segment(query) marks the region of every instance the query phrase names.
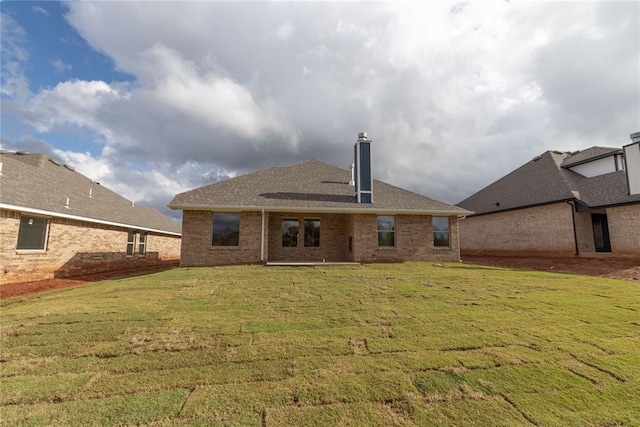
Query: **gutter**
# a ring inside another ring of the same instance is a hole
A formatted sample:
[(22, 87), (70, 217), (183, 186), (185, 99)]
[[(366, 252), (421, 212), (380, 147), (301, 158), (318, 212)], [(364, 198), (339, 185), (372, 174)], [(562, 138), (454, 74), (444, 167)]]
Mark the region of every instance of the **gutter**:
[(227, 212), (250, 211), (260, 211), (267, 210), (271, 212), (319, 213), (336, 213), (359, 214), (396, 214), (419, 215), (450, 216), (464, 216), (473, 214), (473, 211), (463, 210), (431, 210), (409, 209), (388, 209), (362, 208), (358, 209), (350, 208), (312, 207), (255, 206), (244, 206), (240, 205), (234, 206), (191, 205), (173, 204), (169, 204), (168, 207), (174, 210), (197, 210)]
[(0, 209), (5, 209), (20, 212), (30, 213), (43, 216), (56, 217), (94, 223), (120, 227), (164, 234), (166, 234), (181, 237), (181, 233), (158, 229), (140, 226), (138, 225), (121, 223), (97, 219), (73, 215), (66, 214), (50, 211), (13, 205), (2, 203), (0, 203)]
[(572, 220), (573, 230), (574, 240), (575, 252), (574, 256), (579, 256), (579, 249), (577, 237), (577, 232), (575, 214), (575, 207), (574, 202), (568, 200), (565, 202), (571, 206)]
[(265, 241), (265, 211), (266, 210), (262, 209), (261, 214), (261, 253), (260, 258), (261, 262), (265, 261), (264, 257)]

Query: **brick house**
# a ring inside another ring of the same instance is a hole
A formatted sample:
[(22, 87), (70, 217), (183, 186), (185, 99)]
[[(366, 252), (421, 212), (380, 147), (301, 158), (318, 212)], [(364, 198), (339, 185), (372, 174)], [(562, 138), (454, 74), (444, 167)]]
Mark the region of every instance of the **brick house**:
[(3, 284), (95, 273), (155, 265), (178, 264), (180, 245), (180, 224), (156, 210), (133, 203), (77, 172), (73, 168), (43, 154), (1, 151), (0, 156), (0, 280)]
[(373, 179), (371, 167), (371, 143), (362, 132), (354, 147), (354, 163), (350, 171), (314, 160), (287, 167), (272, 167), (176, 195), (168, 207), (183, 211), (181, 265), (186, 266), (249, 263), (363, 262), (416, 260), (435, 261), (459, 261), (457, 218), (470, 212)]
[(640, 132), (631, 135), (633, 142), (621, 148), (593, 147), (577, 152), (548, 151), (462, 201), (457, 205), (476, 212), (460, 222), (460, 243), (462, 253), (503, 255), (622, 256), (640, 257)]

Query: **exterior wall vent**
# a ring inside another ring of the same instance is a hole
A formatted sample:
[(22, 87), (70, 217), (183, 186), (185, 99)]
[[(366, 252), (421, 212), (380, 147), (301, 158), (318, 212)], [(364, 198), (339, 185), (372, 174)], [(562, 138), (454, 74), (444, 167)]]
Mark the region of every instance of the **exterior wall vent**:
[(69, 170), (71, 171), (75, 171), (75, 168), (73, 166), (66, 164), (64, 164), (64, 167)]

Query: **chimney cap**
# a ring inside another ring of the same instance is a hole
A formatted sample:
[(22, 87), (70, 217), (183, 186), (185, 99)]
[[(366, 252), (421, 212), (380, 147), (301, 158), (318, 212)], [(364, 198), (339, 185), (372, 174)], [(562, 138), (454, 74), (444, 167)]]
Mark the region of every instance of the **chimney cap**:
[(358, 140), (366, 140), (367, 138), (367, 132), (363, 131), (364, 132), (359, 132), (358, 135)]
[(637, 132), (630, 134), (630, 136), (631, 139), (634, 143), (640, 141), (640, 132)]

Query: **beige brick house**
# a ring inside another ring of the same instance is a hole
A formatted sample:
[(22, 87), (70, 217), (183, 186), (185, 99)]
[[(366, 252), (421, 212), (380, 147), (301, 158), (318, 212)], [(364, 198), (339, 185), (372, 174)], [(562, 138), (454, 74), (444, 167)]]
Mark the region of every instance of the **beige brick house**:
[(248, 263), (277, 263), (360, 262), (420, 260), (459, 261), (457, 218), (470, 212), (373, 179), (371, 168), (371, 143), (363, 132), (354, 146), (355, 161), (351, 171), (313, 160), (287, 167), (273, 167), (192, 190), (175, 196), (169, 208), (183, 210), (181, 266)]
[(180, 225), (159, 211), (133, 203), (77, 172), (73, 168), (43, 154), (15, 153), (3, 151), (0, 155), (0, 280), (2, 284), (71, 276), (156, 265), (175, 264), (179, 258), (180, 242)]
[(460, 244), (462, 253), (503, 255), (616, 256), (640, 257), (640, 133), (633, 133), (632, 143), (621, 148), (593, 147), (577, 152), (548, 151), (462, 201), (457, 205), (476, 212), (460, 222)]

